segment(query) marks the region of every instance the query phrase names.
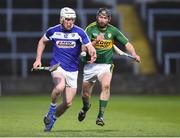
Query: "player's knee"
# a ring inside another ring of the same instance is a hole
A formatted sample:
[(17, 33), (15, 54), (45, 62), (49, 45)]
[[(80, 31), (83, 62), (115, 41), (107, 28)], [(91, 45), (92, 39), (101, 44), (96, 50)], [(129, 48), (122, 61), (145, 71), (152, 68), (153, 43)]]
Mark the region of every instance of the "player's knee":
[(56, 92), (58, 95), (64, 90), (64, 86), (60, 85), (58, 85), (54, 88), (56, 88)]
[(104, 84), (102, 87), (103, 90), (108, 91), (109, 91), (110, 87), (110, 85), (108, 84)]

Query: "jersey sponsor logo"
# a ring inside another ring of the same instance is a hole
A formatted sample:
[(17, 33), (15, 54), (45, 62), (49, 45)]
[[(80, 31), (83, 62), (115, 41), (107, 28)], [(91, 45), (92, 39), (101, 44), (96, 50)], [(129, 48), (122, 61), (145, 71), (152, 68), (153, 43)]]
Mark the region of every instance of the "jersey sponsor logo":
[(60, 48), (74, 48), (76, 46), (76, 42), (74, 41), (56, 41), (56, 43), (59, 49)]
[(111, 49), (113, 44), (112, 40), (105, 40), (101, 41), (96, 44), (96, 48), (99, 49)]

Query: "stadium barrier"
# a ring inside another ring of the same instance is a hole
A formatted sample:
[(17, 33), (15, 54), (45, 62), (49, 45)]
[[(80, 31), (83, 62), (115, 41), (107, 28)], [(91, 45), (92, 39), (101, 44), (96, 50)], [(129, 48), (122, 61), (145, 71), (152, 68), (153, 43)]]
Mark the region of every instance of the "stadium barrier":
[(166, 58), (164, 59), (165, 61), (164, 73), (167, 75), (170, 75), (171, 73), (171, 67), (170, 62), (171, 64), (171, 59), (175, 59), (176, 61), (176, 68), (175, 66), (176, 70), (176, 73), (179, 74), (180, 74), (180, 53), (166, 53), (164, 57)]
[[(163, 56), (161, 55), (163, 55), (162, 48), (163, 47), (162, 42), (162, 38), (165, 37), (176, 37), (176, 36), (180, 37), (180, 31), (157, 31), (156, 40), (156, 54), (157, 60), (159, 64), (162, 64), (163, 58), (162, 60)], [(177, 52), (176, 50), (175, 52)]]
[(157, 15), (176, 15), (176, 14), (180, 15), (180, 9), (149, 9), (148, 12), (148, 20), (147, 18), (148, 26), (148, 36), (151, 41), (154, 41), (154, 35), (155, 37), (154, 33), (155, 29), (154, 31), (154, 16)]
[[(180, 86), (179, 84), (180, 80), (180, 76), (176, 75), (164, 75), (160, 74), (156, 75), (139, 75), (119, 74), (113, 74), (113, 76), (111, 84), (111, 94), (118, 95), (142, 95), (146, 94), (155, 95), (162, 95), (169, 94), (167, 95), (176, 94), (180, 94)], [(46, 76), (39, 76), (29, 77), (25, 79), (23, 78), (2, 78), (0, 79), (2, 87), (2, 91), (1, 92), (2, 96), (7, 95), (15, 95), (20, 94), (22, 95), (33, 94), (37, 95), (42, 94), (46, 94), (50, 95), (51, 91), (53, 87), (53, 83), (50, 74), (45, 77)], [(80, 95), (81, 91), (82, 78), (82, 74), (79, 74), (78, 81), (78, 86), (77, 95)], [(99, 95), (101, 89), (99, 83), (97, 83), (94, 88), (93, 91), (93, 95)]]

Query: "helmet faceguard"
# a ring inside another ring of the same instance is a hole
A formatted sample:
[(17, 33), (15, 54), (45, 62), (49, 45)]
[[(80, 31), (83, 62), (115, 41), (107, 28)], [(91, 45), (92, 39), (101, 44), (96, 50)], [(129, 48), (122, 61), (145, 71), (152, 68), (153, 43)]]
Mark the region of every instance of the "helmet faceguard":
[(60, 23), (62, 24), (64, 22), (65, 18), (77, 19), (76, 18), (76, 14), (74, 10), (68, 7), (65, 7), (61, 9), (60, 14)]

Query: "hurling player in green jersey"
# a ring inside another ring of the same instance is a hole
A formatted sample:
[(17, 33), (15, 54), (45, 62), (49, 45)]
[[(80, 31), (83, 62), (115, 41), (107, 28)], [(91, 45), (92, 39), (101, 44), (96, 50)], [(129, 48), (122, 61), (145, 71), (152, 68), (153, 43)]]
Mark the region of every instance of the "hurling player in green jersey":
[(103, 117), (105, 109), (107, 105), (110, 95), (110, 83), (112, 78), (113, 62), (113, 47), (114, 41), (117, 41), (126, 47), (127, 51), (133, 55), (136, 59), (136, 60), (140, 62), (140, 57), (137, 55), (133, 46), (123, 34), (115, 27), (109, 24), (109, 23), (111, 19), (111, 14), (109, 10), (104, 8), (100, 8), (97, 13), (96, 20), (96, 22), (94, 22), (88, 25), (86, 29), (86, 33), (87, 33), (92, 42), (92, 45), (95, 47), (96, 51), (97, 57), (96, 61), (92, 64), (85, 64), (84, 69), (83, 79), (82, 92), (82, 96), (83, 106), (81, 110), (78, 115), (78, 119), (79, 121), (83, 121), (91, 105), (89, 100), (92, 92), (93, 87), (97, 79), (100, 82), (101, 86), (101, 90), (99, 104), (99, 112), (97, 115), (96, 124), (101, 126), (105, 125)]

